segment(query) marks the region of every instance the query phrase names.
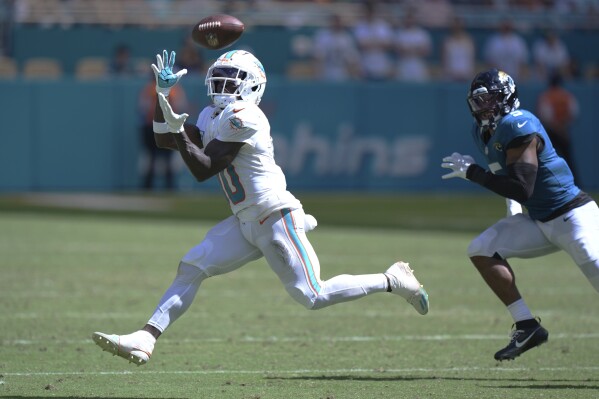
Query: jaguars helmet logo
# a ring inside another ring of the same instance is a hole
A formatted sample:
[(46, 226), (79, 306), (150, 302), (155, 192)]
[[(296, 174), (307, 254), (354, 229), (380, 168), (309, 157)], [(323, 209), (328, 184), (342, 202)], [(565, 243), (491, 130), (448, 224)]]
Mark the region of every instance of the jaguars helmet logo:
[(502, 147), (501, 143), (497, 142), (494, 143), (494, 149), (497, 151), (501, 151), (499, 152), (503, 151), (503, 147)]
[(500, 70), (499, 72), (498, 70), (498, 78), (500, 83), (506, 88), (507, 88), (507, 92), (503, 92), (506, 94), (511, 94), (515, 93), (515, 84), (511, 76), (509, 75), (505, 72)]

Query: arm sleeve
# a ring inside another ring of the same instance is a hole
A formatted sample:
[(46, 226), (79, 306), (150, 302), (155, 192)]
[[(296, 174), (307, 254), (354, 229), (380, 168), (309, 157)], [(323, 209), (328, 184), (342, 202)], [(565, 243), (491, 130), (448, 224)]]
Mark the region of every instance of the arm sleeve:
[(538, 167), (534, 165), (526, 163), (514, 163), (507, 166), (508, 175), (497, 175), (485, 170), (477, 164), (472, 164), (468, 169), (466, 175), (467, 179), (471, 180), (492, 191), (504, 197), (512, 199), (522, 203), (527, 201), (531, 196), (534, 190), (535, 183)]

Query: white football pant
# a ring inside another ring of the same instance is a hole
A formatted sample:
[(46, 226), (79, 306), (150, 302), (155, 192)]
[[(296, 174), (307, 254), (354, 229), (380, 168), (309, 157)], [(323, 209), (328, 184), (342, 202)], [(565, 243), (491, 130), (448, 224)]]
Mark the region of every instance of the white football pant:
[(503, 259), (516, 258), (534, 258), (561, 250), (568, 253), (595, 289), (599, 292), (599, 208), (595, 202), (590, 202), (550, 221), (544, 222), (534, 221), (526, 214), (518, 214), (502, 219), (486, 230), (471, 242), (468, 248), (468, 256), (482, 256), (491, 257), (497, 254)]
[(241, 222), (234, 216), (225, 219), (212, 228), (201, 243), (191, 249), (182, 259), (175, 279), (162, 298), (148, 323), (162, 332), (182, 314), (192, 303), (201, 283), (205, 278), (233, 271), (248, 263), (264, 256), (266, 260), (292, 298), (308, 309), (319, 309), (327, 306), (360, 298), (371, 293), (387, 291), (387, 279), (383, 273), (363, 275), (340, 275), (325, 281), (320, 280), (320, 266), (319, 261), (304, 231), (304, 212), (301, 208), (292, 210), (286, 209), (275, 212), (262, 221), (248, 222)]

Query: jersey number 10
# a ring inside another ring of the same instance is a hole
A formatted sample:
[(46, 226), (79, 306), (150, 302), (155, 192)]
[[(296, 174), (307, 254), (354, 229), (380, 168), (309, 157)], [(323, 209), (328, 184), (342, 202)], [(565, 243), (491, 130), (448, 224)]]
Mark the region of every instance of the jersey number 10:
[(233, 165), (229, 165), (229, 166), (218, 174), (219, 180), (224, 191), (228, 199), (231, 203), (235, 205), (241, 202), (245, 199), (245, 191), (242, 185)]

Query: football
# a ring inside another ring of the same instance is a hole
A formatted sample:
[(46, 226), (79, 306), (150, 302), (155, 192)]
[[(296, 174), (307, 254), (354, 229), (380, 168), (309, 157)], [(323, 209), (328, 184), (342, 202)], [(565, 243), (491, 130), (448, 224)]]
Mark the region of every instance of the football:
[(218, 14), (209, 16), (200, 20), (192, 29), (191, 35), (195, 43), (205, 48), (215, 50), (221, 49), (231, 45), (240, 38), (245, 28), (244, 24), (237, 18), (233, 16), (224, 14)]

